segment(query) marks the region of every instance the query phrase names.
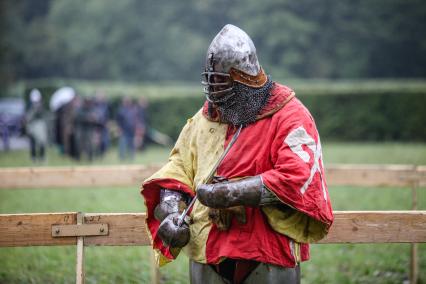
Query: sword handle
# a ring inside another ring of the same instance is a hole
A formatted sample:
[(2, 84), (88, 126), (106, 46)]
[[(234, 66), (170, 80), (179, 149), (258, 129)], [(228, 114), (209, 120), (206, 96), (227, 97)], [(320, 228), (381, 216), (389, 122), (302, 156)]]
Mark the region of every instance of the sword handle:
[(178, 223), (177, 226), (180, 227), (183, 223), (184, 219), (187, 215), (190, 209), (191, 209), (195, 202), (197, 198), (197, 196), (195, 196), (191, 201), (189, 205), (187, 207), (182, 213), (179, 217), (178, 219)]

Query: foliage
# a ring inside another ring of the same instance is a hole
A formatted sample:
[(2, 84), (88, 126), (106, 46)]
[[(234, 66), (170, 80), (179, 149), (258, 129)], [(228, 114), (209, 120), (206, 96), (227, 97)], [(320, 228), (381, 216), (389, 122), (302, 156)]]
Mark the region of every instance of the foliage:
[(349, 94), (342, 96), (337, 95), (321, 96), (302, 96), (300, 99), (310, 110), (314, 117), (321, 135), (325, 139), (348, 141), (393, 141), (397, 140), (404, 141), (426, 141), (426, 127), (424, 123), (426, 120), (426, 114), (424, 111), (424, 105), (426, 105), (426, 97), (425, 93), (413, 93), (409, 94), (399, 93), (382, 93), (378, 92), (377, 94), (361, 96), (357, 94)]
[(151, 101), (148, 110), (148, 116), (150, 125), (153, 127), (175, 139), (178, 137), (180, 132), (188, 119), (194, 115), (201, 107), (204, 101), (202, 97), (198, 98), (184, 98), (162, 99)]
[[(424, 109), (426, 102), (426, 91), (412, 92), (377, 91), (367, 95), (360, 95), (354, 90), (342, 95), (335, 93), (318, 95), (315, 90), (302, 92), (298, 98), (307, 106), (315, 119), (322, 138), (326, 140), (353, 141), (426, 141), (426, 113)], [(203, 104), (203, 98), (172, 98), (151, 100), (148, 115), (153, 126), (176, 139), (187, 119), (193, 115)]]
[(242, 1), (206, 0), (165, 1), (133, 0), (115, 1), (111, 0), (35, 1), (22, 0), (18, 1), (6, 0), (0, 2), (0, 78), (6, 82), (13, 82), (19, 79), (58, 77), (136, 81), (197, 80), (203, 65), (205, 51), (213, 37), (224, 24), (231, 23), (240, 26), (251, 35), (257, 47), (262, 64), (266, 71), (276, 77), (331, 78), (426, 77), (426, 40), (423, 33), (426, 28), (426, 2), (421, 0), (336, 1), (328, 0), (319, 2), (310, 0), (264, 0), (261, 5), (255, 0)]

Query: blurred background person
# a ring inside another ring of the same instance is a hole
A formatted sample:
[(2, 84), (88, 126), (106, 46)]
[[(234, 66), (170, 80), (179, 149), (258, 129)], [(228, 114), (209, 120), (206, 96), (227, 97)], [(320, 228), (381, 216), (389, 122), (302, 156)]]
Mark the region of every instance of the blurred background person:
[(30, 142), (30, 150), (31, 158), (33, 162), (41, 162), (45, 161), (46, 155), (46, 151), (48, 140), (48, 132), (46, 120), (44, 111), (43, 106), (41, 93), (37, 89), (33, 89), (30, 93), (30, 105), (25, 117), (26, 125), (26, 132), (29, 138)]
[(94, 98), (85, 98), (81, 107), (76, 111), (75, 122), (75, 133), (76, 137), (75, 141), (79, 152), (79, 158), (84, 155), (90, 162), (95, 158), (97, 149), (99, 148), (100, 142), (100, 117), (98, 113), (96, 113), (95, 102)]
[(77, 108), (80, 102), (78, 98), (74, 89), (70, 87), (63, 87), (55, 91), (52, 96), (50, 100), (49, 105), (51, 110), (55, 115), (55, 143), (58, 145), (59, 151), (62, 154), (70, 155), (72, 157), (78, 157), (75, 143), (74, 126), (74, 120)]
[(144, 97), (140, 97), (136, 104), (137, 119), (136, 121), (135, 138), (134, 142), (135, 146), (135, 149), (139, 150), (143, 150), (143, 149), (145, 145), (145, 139), (147, 131), (147, 127), (146, 110), (148, 106), (148, 102), (146, 98)]
[(20, 147), (27, 148), (28, 145), (26, 137), (23, 139), (19, 139), (25, 130), (25, 116), (26, 112), (25, 107), (25, 101), (20, 98), (7, 97), (3, 98), (0, 95), (0, 151), (8, 151)]
[(97, 119), (97, 129), (95, 134), (96, 144), (97, 145), (95, 153), (97, 157), (103, 157), (108, 149), (110, 145), (110, 136), (108, 127), (108, 123), (110, 118), (110, 108), (104, 92), (102, 90), (98, 90), (95, 95), (95, 99), (94, 103), (93, 110)]
[(134, 141), (136, 128), (137, 114), (137, 109), (129, 97), (124, 97), (118, 110), (117, 115), (117, 120), (119, 139), (119, 157), (121, 161), (128, 159), (133, 161), (135, 149)]

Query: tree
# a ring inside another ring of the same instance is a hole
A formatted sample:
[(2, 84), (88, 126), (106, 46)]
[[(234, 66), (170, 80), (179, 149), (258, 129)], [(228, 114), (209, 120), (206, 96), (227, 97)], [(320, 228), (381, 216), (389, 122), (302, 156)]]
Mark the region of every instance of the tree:
[(221, 0), (213, 1), (185, 0), (181, 1), (149, 0), (89, 0), (59, 1), (2, 0), (0, 4), (0, 73), (2, 81), (13, 81), (25, 78), (60, 77), (138, 81), (197, 80), (204, 64), (205, 52), (211, 40), (221, 27), (228, 23), (232, 23), (246, 30), (253, 39), (265, 70), (276, 78), (298, 77), (307, 78), (420, 77), (426, 77), (426, 39), (423, 35), (426, 25), (426, 3), (422, 0), (368, 0), (342, 1), (325, 0), (320, 2), (312, 0), (264, 0), (261, 5), (256, 0), (234, 1)]

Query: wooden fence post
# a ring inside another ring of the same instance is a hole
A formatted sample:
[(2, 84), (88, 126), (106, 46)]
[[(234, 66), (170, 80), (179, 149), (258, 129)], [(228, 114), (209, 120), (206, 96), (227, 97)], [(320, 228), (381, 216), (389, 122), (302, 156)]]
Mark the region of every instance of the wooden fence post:
[[(84, 269), (84, 237), (82, 236), (78, 236), (77, 239), (77, 253), (76, 258), (77, 256), (76, 267), (76, 284), (84, 284), (85, 280)], [(84, 222), (84, 213), (78, 211), (77, 216), (77, 225), (82, 225)]]
[[(410, 283), (413, 284), (417, 284), (418, 278), (418, 263), (417, 259), (418, 245), (417, 243), (412, 243), (411, 245), (410, 270)], [(412, 182), (412, 210), (416, 210), (417, 208), (417, 191), (418, 181), (417, 179), (413, 181)]]
[(151, 283), (154, 284), (159, 284), (160, 282), (160, 275), (159, 271), (155, 257), (155, 251), (152, 249), (150, 249), (150, 255), (151, 261), (150, 265), (151, 269)]

